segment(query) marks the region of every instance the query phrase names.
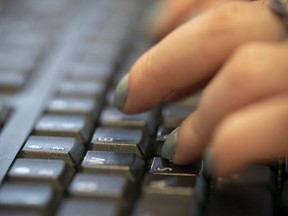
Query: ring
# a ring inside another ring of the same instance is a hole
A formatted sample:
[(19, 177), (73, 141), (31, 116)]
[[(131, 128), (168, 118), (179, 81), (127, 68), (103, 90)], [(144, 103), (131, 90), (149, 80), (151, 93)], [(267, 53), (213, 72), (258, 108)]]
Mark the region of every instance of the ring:
[(288, 34), (288, 0), (270, 0), (270, 5), (269, 5), (272, 10), (273, 10), (283, 18), (283, 22), (285, 26), (287, 34)]

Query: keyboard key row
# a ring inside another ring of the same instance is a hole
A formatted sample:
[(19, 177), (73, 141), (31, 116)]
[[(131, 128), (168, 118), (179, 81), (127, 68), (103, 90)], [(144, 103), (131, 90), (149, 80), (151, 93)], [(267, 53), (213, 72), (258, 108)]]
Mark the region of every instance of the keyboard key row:
[(70, 166), (74, 167), (78, 165), (84, 153), (84, 147), (77, 139), (70, 137), (64, 137), (30, 136), (23, 148), (20, 154), (20, 157), (25, 158), (44, 159), (48, 159), (63, 160)]
[(53, 184), (55, 188), (59, 190), (63, 190), (67, 187), (70, 182), (72, 177), (74, 174), (74, 169), (66, 165), (64, 161), (60, 160), (36, 159), (17, 159), (14, 163), (9, 172), (7, 176), (8, 181), (31, 182), (37, 182), (41, 183), (45, 182)]

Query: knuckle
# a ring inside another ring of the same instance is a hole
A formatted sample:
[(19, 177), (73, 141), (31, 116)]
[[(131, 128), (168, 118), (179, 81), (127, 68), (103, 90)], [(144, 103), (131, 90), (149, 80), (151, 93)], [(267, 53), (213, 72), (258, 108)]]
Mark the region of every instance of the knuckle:
[(256, 44), (249, 44), (238, 48), (233, 55), (229, 61), (226, 65), (224, 70), (225, 76), (228, 82), (232, 89), (237, 89), (235, 90), (241, 89), (241, 91), (247, 89), (247, 90), (254, 86), (261, 76), (265, 72), (261, 66), (263, 59), (263, 53), (260, 45)]
[(243, 2), (228, 2), (230, 3), (226, 3), (218, 7), (213, 11), (212, 15), (214, 22), (223, 25), (223, 22), (230, 22), (236, 19), (234, 18), (242, 15), (240, 14), (243, 14), (243, 9), (247, 7), (247, 3)]

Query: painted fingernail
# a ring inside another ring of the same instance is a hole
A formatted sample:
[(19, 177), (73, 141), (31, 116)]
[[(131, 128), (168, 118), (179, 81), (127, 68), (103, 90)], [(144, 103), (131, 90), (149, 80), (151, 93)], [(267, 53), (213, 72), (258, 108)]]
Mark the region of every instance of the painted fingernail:
[(215, 175), (214, 164), (213, 157), (213, 153), (211, 149), (211, 148), (208, 147), (205, 152), (204, 155), (203, 161), (204, 163), (203, 170), (203, 174), (207, 177), (211, 177)]
[(179, 127), (178, 127), (167, 136), (167, 138), (162, 147), (161, 154), (162, 157), (169, 160), (173, 160), (172, 159), (174, 155), (176, 150), (176, 146), (178, 138), (178, 135)]
[(128, 80), (129, 74), (126, 74), (121, 80), (118, 84), (116, 88), (114, 96), (114, 100), (113, 104), (116, 108), (121, 109), (122, 109), (126, 101), (128, 92)]

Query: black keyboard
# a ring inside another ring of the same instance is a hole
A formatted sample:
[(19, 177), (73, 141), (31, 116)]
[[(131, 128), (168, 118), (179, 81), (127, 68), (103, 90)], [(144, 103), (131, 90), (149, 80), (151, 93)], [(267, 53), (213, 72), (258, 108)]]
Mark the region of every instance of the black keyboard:
[(203, 175), (203, 164), (201, 160), (186, 166), (178, 166), (160, 157), (160, 149), (167, 135), (180, 124), (187, 115), (195, 110), (199, 95), (178, 103), (161, 105), (153, 110), (136, 115), (126, 115), (112, 107), (113, 91), (120, 78), (126, 74), (137, 57), (151, 46), (150, 38), (144, 32), (143, 21), (151, 1), (128, 0), (10, 0), (0, 2), (0, 215), (28, 216), (176, 216), (288, 216), (288, 164), (281, 160), (276, 164), (250, 166), (244, 171), (227, 178), (211, 178)]

